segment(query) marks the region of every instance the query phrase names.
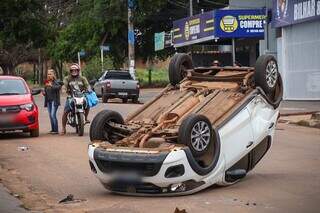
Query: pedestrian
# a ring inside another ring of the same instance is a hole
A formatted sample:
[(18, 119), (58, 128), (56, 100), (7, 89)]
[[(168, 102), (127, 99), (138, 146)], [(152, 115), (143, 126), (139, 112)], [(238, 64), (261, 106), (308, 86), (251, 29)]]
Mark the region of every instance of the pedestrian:
[(213, 67), (220, 67), (221, 65), (219, 61), (218, 60), (214, 60), (212, 64)]
[(49, 115), (51, 125), (51, 129), (50, 134), (57, 134), (59, 133), (58, 128), (58, 122), (56, 114), (59, 106), (60, 104), (60, 95), (61, 85), (56, 78), (55, 72), (53, 69), (49, 69), (47, 73), (47, 80), (46, 78), (45, 83), (44, 91), (43, 93), (45, 97), (44, 106), (47, 107)]

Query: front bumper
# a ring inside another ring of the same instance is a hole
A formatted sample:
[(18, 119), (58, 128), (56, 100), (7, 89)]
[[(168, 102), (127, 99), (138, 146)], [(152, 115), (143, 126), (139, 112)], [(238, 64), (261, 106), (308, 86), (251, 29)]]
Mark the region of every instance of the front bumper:
[[(201, 190), (213, 184), (222, 180), (223, 172), (223, 166), (218, 164), (214, 170), (205, 176), (200, 176), (191, 168), (184, 150), (177, 150), (166, 153), (154, 154), (147, 154), (110, 152), (99, 148), (94, 147), (94, 145), (89, 145), (88, 151), (91, 170), (100, 181), (105, 188), (113, 192), (130, 195), (155, 196), (170, 196), (191, 194)], [(134, 174), (138, 174), (138, 176), (134, 175), (130, 178), (130, 172), (134, 172)], [(116, 176), (117, 173), (122, 174), (121, 176)]]
[[(9, 120), (5, 120), (0, 118), (0, 131), (11, 131), (20, 130), (27, 131), (37, 129), (39, 128), (38, 117), (38, 112), (36, 108), (34, 111), (28, 112), (22, 109), (19, 113), (5, 114), (11, 118)], [(3, 116), (1, 115), (0, 115), (1, 118)]]

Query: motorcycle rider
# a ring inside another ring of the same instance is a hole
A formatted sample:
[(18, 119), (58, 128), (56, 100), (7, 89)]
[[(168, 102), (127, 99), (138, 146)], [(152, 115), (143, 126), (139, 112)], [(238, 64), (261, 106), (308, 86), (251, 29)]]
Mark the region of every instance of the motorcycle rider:
[[(63, 82), (66, 89), (66, 92), (69, 97), (73, 91), (86, 92), (90, 91), (90, 86), (87, 79), (83, 76), (80, 75), (80, 66), (76, 63), (74, 63), (70, 66), (69, 75), (65, 77)], [(64, 109), (64, 112), (62, 118), (62, 130), (61, 134), (66, 134), (67, 115), (71, 110), (69, 102), (69, 99), (67, 98)], [(89, 109), (90, 110), (88, 105), (85, 109), (85, 120), (86, 124), (91, 122), (88, 120)]]

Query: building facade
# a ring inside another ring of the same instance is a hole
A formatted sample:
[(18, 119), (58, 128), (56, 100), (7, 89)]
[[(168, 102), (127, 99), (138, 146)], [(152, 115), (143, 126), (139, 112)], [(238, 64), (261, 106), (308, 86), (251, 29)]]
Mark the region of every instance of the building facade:
[(279, 35), (277, 37), (277, 52), (280, 69), (283, 77), (284, 85), (284, 98), (288, 100), (320, 100), (320, 0), (273, 0), (273, 26), (280, 31)]
[(272, 16), (272, 22), (268, 24), (267, 36), (268, 42), (264, 39), (259, 41), (259, 55), (267, 53), (275, 55), (278, 59), (279, 69), (283, 79), (284, 87), (284, 100), (320, 100), (320, 0), (234, 0), (230, 0), (229, 4), (231, 9), (248, 9), (266, 7), (270, 10), (269, 17)]

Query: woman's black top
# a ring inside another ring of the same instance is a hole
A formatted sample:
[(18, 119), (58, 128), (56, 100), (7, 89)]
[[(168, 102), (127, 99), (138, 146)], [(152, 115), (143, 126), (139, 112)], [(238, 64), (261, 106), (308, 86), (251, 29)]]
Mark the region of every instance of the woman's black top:
[(52, 86), (45, 86), (44, 90), (45, 92), (45, 99), (44, 106), (47, 107), (48, 102), (54, 101), (56, 105), (60, 105), (60, 94), (61, 84), (56, 80), (55, 79), (52, 83)]

